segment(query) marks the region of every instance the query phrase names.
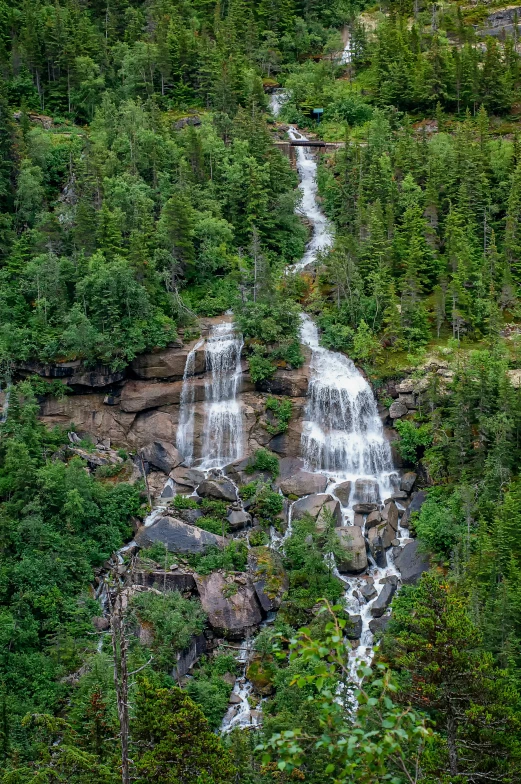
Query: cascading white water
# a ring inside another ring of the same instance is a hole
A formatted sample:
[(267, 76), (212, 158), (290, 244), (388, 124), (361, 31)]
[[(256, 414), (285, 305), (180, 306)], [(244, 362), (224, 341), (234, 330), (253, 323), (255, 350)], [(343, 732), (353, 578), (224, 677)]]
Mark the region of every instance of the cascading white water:
[(193, 380), (195, 368), (196, 353), (204, 344), (204, 340), (199, 340), (187, 356), (183, 377), (183, 383), (180, 400), (179, 415), (179, 420), (176, 437), (176, 446), (183, 458), (184, 463), (188, 466), (192, 466), (194, 446), (193, 440), (194, 432), (195, 396), (195, 390)]
[(287, 91), (283, 88), (279, 88), (271, 93), (269, 100), (270, 109), (274, 117), (279, 117), (278, 116), (287, 96)]
[(204, 433), (201, 470), (220, 468), (242, 456), (244, 451), (242, 417), (241, 405), (237, 397), (240, 386), (242, 372), (241, 363), (241, 355), (243, 344), (242, 336), (236, 334), (233, 323), (225, 322), (214, 326), (205, 346), (207, 380), (205, 384), (205, 412)]
[(390, 447), (384, 435), (375, 400), (371, 388), (350, 359), (343, 355), (326, 349), (319, 345), (318, 329), (311, 319), (303, 315), (301, 327), (301, 342), (312, 349), (311, 374), (302, 437), (302, 455), (309, 469), (334, 475), (345, 480), (354, 480), (364, 478), (377, 479), (382, 500), (391, 494), (390, 478), (394, 475)]
[[(340, 482), (351, 481), (351, 491), (348, 504), (342, 508), (344, 526), (354, 525), (354, 503), (361, 502), (380, 503), (390, 497), (395, 489), (398, 477), (393, 468), (391, 452), (385, 437), (372, 390), (352, 361), (342, 354), (320, 347), (317, 327), (308, 316), (302, 315), (301, 341), (310, 348), (312, 353), (308, 404), (306, 409), (301, 440), (301, 454), (309, 470), (328, 475), (331, 481), (327, 491), (335, 497), (335, 488)], [(350, 669), (353, 682), (357, 682), (357, 671), (361, 663), (370, 663), (373, 655), (373, 635), (369, 626), (372, 616), (371, 608), (384, 587), (380, 580), (399, 577), (389, 551), (383, 561), (387, 564), (380, 568), (369, 555), (370, 564), (365, 575), (355, 576), (336, 574), (346, 585), (345, 601), (348, 612), (360, 616), (362, 626), (359, 646), (350, 651)], [(297, 271), (316, 261), (318, 253), (332, 244), (332, 234), (326, 218), (317, 201), (316, 162), (311, 148), (298, 147), (297, 151), (302, 199), (301, 213), (312, 223), (314, 233), (303, 258), (292, 268)], [(367, 602), (360, 590), (370, 577), (374, 580), (374, 596)], [(372, 497), (361, 498), (357, 496), (363, 487), (371, 489)], [(395, 536), (401, 543), (407, 533), (399, 526)], [(293, 138), (306, 139), (291, 127), (288, 134)]]
[[(292, 271), (298, 272), (317, 260), (318, 254), (328, 249), (332, 245), (333, 237), (329, 222), (319, 206), (317, 199), (317, 184), (316, 177), (317, 167), (312, 148), (302, 147), (295, 147), (297, 156), (297, 166), (300, 182), (299, 186), (302, 196), (299, 211), (310, 223), (313, 231), (311, 239), (308, 244), (304, 256), (299, 261), (287, 268)], [(303, 141), (308, 141), (306, 137), (291, 127), (288, 131), (290, 138)]]

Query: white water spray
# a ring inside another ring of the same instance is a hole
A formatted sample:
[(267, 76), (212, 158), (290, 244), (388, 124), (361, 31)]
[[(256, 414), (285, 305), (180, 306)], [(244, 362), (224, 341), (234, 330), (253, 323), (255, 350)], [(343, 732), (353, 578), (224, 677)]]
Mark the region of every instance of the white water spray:
[(199, 340), (187, 356), (183, 377), (183, 382), (180, 400), (179, 415), (179, 420), (176, 438), (176, 445), (178, 450), (183, 457), (186, 465), (191, 466), (193, 462), (193, 455), (194, 445), (193, 441), (194, 431), (195, 397), (195, 390), (193, 380), (195, 369), (195, 363), (197, 351), (204, 345), (204, 340)]
[(238, 396), (242, 374), (241, 355), (243, 344), (242, 336), (236, 334), (233, 323), (225, 322), (214, 326), (205, 346), (206, 362), (206, 369), (208, 376), (205, 386), (205, 414), (204, 433), (201, 470), (220, 468), (240, 458), (244, 451), (242, 417), (242, 409)]
[[(299, 261), (287, 268), (291, 271), (298, 272), (317, 260), (319, 254), (331, 247), (333, 239), (331, 228), (328, 220), (319, 206), (317, 199), (317, 165), (312, 148), (302, 147), (295, 147), (297, 156), (297, 166), (300, 182), (299, 186), (302, 196), (299, 211), (310, 222), (313, 233), (303, 257)], [(292, 126), (287, 132), (291, 139), (303, 141), (309, 140)]]

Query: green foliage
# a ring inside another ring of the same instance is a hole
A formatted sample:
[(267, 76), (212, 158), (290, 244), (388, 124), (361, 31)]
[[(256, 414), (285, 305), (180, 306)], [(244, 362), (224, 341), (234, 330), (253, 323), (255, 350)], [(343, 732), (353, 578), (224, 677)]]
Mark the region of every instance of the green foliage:
[(417, 586), (400, 593), (393, 608), (393, 619), (385, 639), (385, 651), (392, 664), (401, 673), (399, 699), (429, 712), (443, 738), (435, 754), (426, 757), (426, 765), (434, 775), (447, 768), (454, 777), (464, 765), (470, 776), (480, 777), (485, 770), (488, 775), (499, 775), (513, 782), (521, 769), (521, 757), (516, 743), (512, 741), (521, 727), (521, 713), (519, 709), (519, 695), (511, 675), (495, 666), (491, 655), (480, 649), (482, 638), (472, 619), (468, 599), (461, 590), (433, 573), (425, 573)]
[(288, 399), (280, 399), (269, 396), (266, 400), (266, 411), (272, 411), (275, 422), (267, 421), (265, 427), (270, 434), (275, 435), (283, 433), (287, 431), (289, 423), (291, 419), (293, 410), (292, 401)]
[(200, 575), (206, 575), (219, 569), (227, 571), (245, 571), (247, 564), (247, 549), (246, 545), (243, 541), (238, 540), (232, 542), (221, 550), (216, 548), (209, 548), (207, 552), (203, 555), (193, 555), (188, 558), (190, 564)]
[(148, 645), (154, 656), (154, 667), (169, 672), (176, 664), (176, 653), (188, 647), (192, 636), (201, 634), (204, 628), (206, 618), (197, 600), (184, 598), (181, 594), (175, 591), (167, 591), (160, 594), (153, 592), (138, 593), (133, 596), (130, 606), (132, 619), (149, 630), (153, 641)]
[(143, 678), (136, 699), (136, 709), (132, 729), (133, 737), (139, 750), (135, 763), (136, 781), (140, 784), (147, 784), (152, 776), (159, 784), (175, 784), (189, 781), (211, 781), (217, 784), (231, 784), (235, 772), (229, 756), (222, 747), (219, 738), (212, 731), (202, 712), (187, 694), (178, 688), (155, 688), (152, 683)]
[(417, 463), (420, 456), (420, 450), (430, 446), (432, 442), (432, 428), (429, 423), (425, 424), (417, 425), (417, 423), (406, 420), (398, 420), (394, 425), (400, 436), (400, 439), (397, 445), (400, 455), (406, 462), (413, 465)]
[(279, 461), (277, 456), (265, 449), (262, 448), (255, 451), (253, 458), (248, 464), (246, 470), (247, 473), (254, 473), (255, 471), (271, 473), (274, 478), (278, 477), (279, 470)]
[(229, 525), (227, 521), (222, 518), (217, 518), (205, 515), (197, 519), (195, 523), (198, 527), (217, 535), (226, 535), (229, 531)]
[(173, 500), (173, 504), (174, 508), (179, 510), (190, 509), (198, 509), (198, 503), (197, 499), (186, 495), (176, 494)]
[[(323, 637), (315, 638), (308, 628), (302, 628), (289, 643), (289, 663), (298, 662), (306, 668), (294, 674), (292, 685), (309, 691), (316, 708), (317, 725), (296, 727), (273, 734), (262, 747), (265, 761), (276, 758), (278, 769), (289, 774), (295, 771), (299, 777), (305, 778), (308, 772), (312, 774), (317, 762), (321, 761), (323, 773), (336, 782), (391, 781), (402, 784), (415, 774), (424, 745), (430, 734), (420, 716), (410, 709), (403, 709), (391, 700), (396, 688), (390, 673), (381, 667), (380, 677), (372, 682), (372, 693), (356, 688), (353, 696), (358, 708), (355, 720), (350, 716), (349, 701), (338, 699), (339, 684), (346, 686), (351, 682), (349, 661), (343, 636), (345, 621), (335, 617), (334, 612), (340, 609), (326, 603), (323, 609), (331, 616), (325, 626)], [(367, 678), (372, 672), (366, 668), (360, 673)]]
[(213, 729), (218, 729), (227, 710), (231, 686), (222, 676), (239, 674), (235, 658), (229, 654), (220, 654), (211, 658), (203, 657), (193, 671), (193, 675), (187, 686), (187, 692), (202, 711)]
[(87, 651), (95, 646), (90, 619), (99, 613), (99, 607), (88, 594), (95, 572), (132, 534), (131, 518), (139, 514), (141, 503), (139, 487), (123, 484), (101, 483), (86, 471), (82, 461), (74, 457), (68, 464), (48, 459), (66, 439), (63, 433), (49, 431), (36, 420), (38, 409), (30, 383), (25, 382), (11, 388), (9, 418), (3, 425), (0, 452), (0, 515), (2, 531), (1, 543), (3, 572), (1, 595), (4, 631), (1, 680), (10, 684), (10, 696), (4, 708), (10, 731), (6, 741), (15, 755), (30, 756), (33, 740), (30, 729), (20, 732), (20, 720), (25, 714), (58, 711), (70, 690), (65, 677), (80, 667)]

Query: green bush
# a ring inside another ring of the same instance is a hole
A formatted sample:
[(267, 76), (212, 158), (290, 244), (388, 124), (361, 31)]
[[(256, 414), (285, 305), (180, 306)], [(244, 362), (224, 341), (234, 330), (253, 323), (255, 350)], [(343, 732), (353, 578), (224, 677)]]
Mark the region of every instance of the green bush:
[(196, 498), (190, 496), (177, 494), (179, 495), (174, 496), (173, 503), (174, 508), (179, 510), (194, 509), (198, 508), (199, 504)]
[(229, 524), (227, 520), (217, 518), (208, 516), (204, 516), (197, 519), (195, 523), (196, 526), (216, 535), (226, 535), (229, 531)]
[(131, 615), (137, 622), (149, 624), (152, 631), (153, 639), (149, 647), (153, 651), (155, 667), (169, 672), (176, 662), (176, 653), (185, 649), (194, 635), (201, 634), (205, 625), (206, 617), (201, 607), (199, 600), (184, 598), (179, 592), (169, 591), (159, 594), (152, 591), (135, 594), (131, 601), (130, 607)]
[(293, 406), (291, 399), (286, 399), (280, 400), (273, 397), (268, 397), (266, 401), (266, 410), (273, 412), (276, 422), (274, 423), (267, 422), (265, 426), (267, 431), (271, 434), (275, 435), (286, 432), (291, 419)]
[(257, 471), (271, 473), (273, 477), (277, 477), (279, 472), (279, 461), (277, 456), (265, 449), (262, 448), (255, 451), (253, 459), (246, 468), (246, 472), (251, 474)]
[(214, 571), (221, 569), (229, 571), (245, 571), (247, 564), (247, 559), (248, 551), (245, 542), (237, 540), (232, 542), (223, 549), (213, 548), (209, 548), (205, 554), (199, 554), (188, 556), (188, 560), (191, 566), (201, 575), (207, 575)]
[(417, 426), (413, 422), (406, 420), (396, 420), (395, 427), (399, 434), (400, 438), (396, 445), (400, 455), (407, 463), (414, 464), (418, 462), (420, 450), (431, 445), (433, 437), (432, 432), (432, 427), (429, 423)]
[(265, 354), (265, 350), (259, 346), (254, 346), (251, 353), (248, 358), (250, 377), (255, 384), (272, 378), (276, 370), (276, 365), (272, 363)]

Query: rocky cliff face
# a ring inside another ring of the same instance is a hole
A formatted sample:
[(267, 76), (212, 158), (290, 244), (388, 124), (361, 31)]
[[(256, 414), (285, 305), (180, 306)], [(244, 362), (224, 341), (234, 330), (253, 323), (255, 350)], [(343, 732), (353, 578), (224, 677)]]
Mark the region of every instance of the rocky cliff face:
[[(47, 366), (24, 368), (25, 372), (35, 372), (44, 377), (61, 378), (73, 392), (62, 399), (48, 397), (41, 403), (41, 420), (48, 425), (75, 426), (77, 431), (88, 434), (99, 442), (109, 440), (114, 446), (137, 450), (155, 441), (175, 444), (178, 424), (184, 372), (188, 355), (197, 342), (193, 341), (186, 344), (176, 343), (163, 350), (137, 357), (125, 373), (114, 374), (101, 367), (89, 374), (76, 367)], [(273, 379), (257, 387), (251, 380), (244, 361), (239, 397), (242, 410), (247, 455), (262, 446), (267, 447), (282, 457), (299, 455), (303, 413), (305, 405), (309, 379), (309, 351), (304, 366), (296, 370), (281, 368), (277, 370)], [(194, 352), (194, 457), (196, 461), (201, 455), (205, 421), (204, 410), (207, 384), (209, 377), (206, 367), (204, 347)], [(270, 432), (266, 403), (268, 395), (291, 398), (293, 406), (292, 418), (285, 433)], [(204, 334), (211, 325), (220, 320), (214, 318), (205, 325)]]

